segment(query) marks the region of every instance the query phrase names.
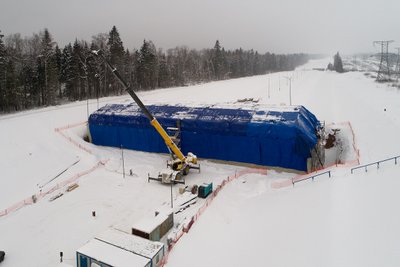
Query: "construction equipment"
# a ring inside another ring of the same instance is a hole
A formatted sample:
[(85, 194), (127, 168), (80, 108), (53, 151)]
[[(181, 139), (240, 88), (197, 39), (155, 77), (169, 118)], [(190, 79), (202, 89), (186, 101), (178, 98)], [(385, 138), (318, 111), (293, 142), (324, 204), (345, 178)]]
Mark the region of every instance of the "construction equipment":
[(124, 88), (130, 95), (140, 108), (144, 115), (149, 119), (150, 123), (160, 135), (165, 142), (171, 156), (171, 160), (167, 161), (167, 169), (158, 173), (158, 177), (151, 177), (148, 174), (148, 181), (155, 180), (165, 183), (185, 183), (183, 176), (187, 175), (190, 169), (196, 169), (200, 171), (200, 166), (197, 162), (197, 158), (194, 154), (190, 152), (185, 156), (157, 120), (150, 112), (138, 97), (130, 86), (121, 76), (115, 67), (112, 66), (110, 62), (105, 58), (103, 50), (95, 50), (91, 52), (101, 58), (106, 64), (114, 75)]
[(211, 183), (200, 185), (198, 188), (198, 197), (203, 198), (207, 198), (209, 194), (211, 194), (213, 190), (213, 184), (211, 181)]

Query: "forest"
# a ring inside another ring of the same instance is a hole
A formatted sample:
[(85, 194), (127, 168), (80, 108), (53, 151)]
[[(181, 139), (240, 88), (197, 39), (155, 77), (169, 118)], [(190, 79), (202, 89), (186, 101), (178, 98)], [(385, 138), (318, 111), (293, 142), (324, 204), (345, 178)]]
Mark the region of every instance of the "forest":
[(135, 91), (190, 85), (212, 81), (264, 74), (269, 72), (286, 71), (292, 70), (297, 66), (304, 64), (309, 59), (307, 54), (281, 54), (267, 53), (261, 54), (253, 50), (244, 50), (240, 48), (232, 50), (225, 50), (217, 39), (212, 47), (200, 50), (192, 49), (185, 46), (178, 46), (164, 51), (149, 40), (144, 40), (141, 48), (129, 50), (125, 48), (117, 29), (114, 25), (109, 33), (101, 33), (93, 36), (91, 41), (79, 40), (70, 43), (60, 48), (47, 28), (28, 37), (23, 37), (18, 33), (10, 34), (5, 36), (0, 33), (0, 113), (7, 113), (40, 107), (56, 105), (70, 101), (75, 101), (123, 94), (124, 90), (104, 63), (91, 52), (102, 49), (108, 59)]

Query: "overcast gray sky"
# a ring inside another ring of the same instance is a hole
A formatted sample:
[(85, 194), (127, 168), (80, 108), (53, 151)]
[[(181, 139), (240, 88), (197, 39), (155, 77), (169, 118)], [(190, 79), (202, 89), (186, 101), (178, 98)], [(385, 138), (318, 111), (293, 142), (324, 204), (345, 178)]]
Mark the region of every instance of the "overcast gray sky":
[(4, 34), (17, 33), (28, 36), (47, 27), (61, 47), (76, 38), (90, 41), (92, 36), (98, 33), (109, 32), (112, 26), (116, 25), (126, 48), (139, 48), (144, 39), (152, 40), (156, 46), (165, 49), (181, 45), (199, 49), (213, 46), (217, 38), (226, 49), (240, 48), (248, 49), (252, 48), (260, 52), (291, 53), (295, 52), (332, 53), (339, 51), (346, 53), (376, 51), (372, 45), (372, 40), (397, 40), (391, 47), (400, 46), (400, 0), (329, 0), (187, 0), (19, 0), (0, 0), (0, 29)]

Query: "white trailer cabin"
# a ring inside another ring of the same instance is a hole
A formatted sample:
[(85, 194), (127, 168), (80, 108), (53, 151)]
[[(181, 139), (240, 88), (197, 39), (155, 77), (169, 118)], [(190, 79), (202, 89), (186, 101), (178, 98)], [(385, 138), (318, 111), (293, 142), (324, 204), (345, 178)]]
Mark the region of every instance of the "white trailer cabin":
[(97, 265), (101, 267), (151, 267), (151, 260), (142, 256), (133, 253), (129, 251), (123, 249), (116, 246), (96, 239), (92, 239), (84, 245), (84, 246), (77, 250), (77, 267), (91, 267)]
[(150, 260), (152, 267), (157, 267), (164, 255), (164, 244), (160, 242), (156, 242), (152, 241), (114, 229), (111, 228), (106, 231), (96, 236), (95, 239), (108, 243), (109, 243), (126, 250), (138, 255), (142, 256)]

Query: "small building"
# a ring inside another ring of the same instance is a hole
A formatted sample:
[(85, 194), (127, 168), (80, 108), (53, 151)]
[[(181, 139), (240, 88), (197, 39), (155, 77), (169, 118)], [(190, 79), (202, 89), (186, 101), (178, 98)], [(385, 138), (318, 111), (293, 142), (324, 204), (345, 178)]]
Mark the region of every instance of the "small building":
[[(180, 106), (160, 106), (150, 105), (146, 106), (171, 136), (177, 133), (167, 129), (178, 129), (179, 143), (184, 154), (192, 152), (200, 158), (247, 163), (264, 166), (285, 168), (303, 171), (311, 170), (313, 165), (309, 162), (322, 162), (321, 158), (313, 159), (312, 151), (318, 150), (318, 132), (321, 126), (316, 117), (303, 106), (258, 106), (251, 109), (238, 108), (190, 107)], [(119, 147), (142, 151), (162, 153), (169, 153), (164, 141), (159, 135), (136, 104), (113, 104), (104, 106), (90, 115), (89, 120), (89, 129), (91, 140), (96, 145)]]
[(151, 267), (151, 262), (149, 259), (120, 248), (114, 245), (107, 243), (101, 241), (96, 239), (92, 239), (77, 251), (77, 267), (91, 267), (95, 264), (102, 267)]
[(96, 264), (101, 267), (157, 267), (164, 255), (164, 244), (157, 242), (153, 242), (143, 238), (125, 233), (115, 229), (110, 229), (98, 235), (94, 239), (90, 241), (77, 251), (77, 267), (91, 267), (92, 264)]
[(136, 223), (132, 227), (132, 234), (138, 236), (154, 241), (160, 241), (163, 236), (172, 228), (174, 223), (173, 216), (173, 212), (168, 213), (158, 213), (155, 217), (145, 218)]

